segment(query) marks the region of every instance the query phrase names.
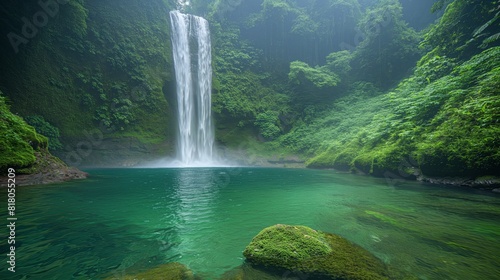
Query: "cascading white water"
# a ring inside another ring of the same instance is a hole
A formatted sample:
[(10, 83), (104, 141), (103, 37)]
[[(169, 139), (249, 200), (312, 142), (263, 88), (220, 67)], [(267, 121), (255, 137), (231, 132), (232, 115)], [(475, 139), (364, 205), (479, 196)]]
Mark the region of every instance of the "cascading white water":
[(172, 39), (174, 63), (177, 88), (178, 118), (179, 129), (178, 136), (178, 159), (185, 166), (197, 165), (211, 165), (214, 161), (214, 135), (211, 117), (211, 88), (212, 80), (210, 32), (208, 22), (203, 18), (182, 13), (178, 11), (171, 11), (170, 16), (172, 28)]

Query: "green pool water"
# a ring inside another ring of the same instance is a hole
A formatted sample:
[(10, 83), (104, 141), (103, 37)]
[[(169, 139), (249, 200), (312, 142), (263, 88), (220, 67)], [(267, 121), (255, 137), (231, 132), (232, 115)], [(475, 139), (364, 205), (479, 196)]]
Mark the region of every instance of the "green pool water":
[[(320, 230), (338, 234), (367, 249), (401, 275), (411, 275), (419, 279), (500, 279), (500, 197), (493, 194), (465, 189), (423, 185), (411, 182), (400, 183), (395, 186), (385, 180), (321, 170), (253, 168), (175, 168), (169, 169), (110, 169), (88, 170), (91, 176), (88, 180), (47, 186), (19, 187), (17, 191), (16, 254), (16, 274), (8, 272), (6, 261), (8, 228), (2, 229), (1, 253), (4, 257), (0, 279), (103, 279), (110, 276), (118, 277), (175, 261), (184, 264), (204, 279), (216, 279), (226, 272), (243, 264), (242, 251), (254, 236), (265, 227), (279, 223), (305, 225)], [(3, 188), (0, 214), (7, 225), (7, 191)]]

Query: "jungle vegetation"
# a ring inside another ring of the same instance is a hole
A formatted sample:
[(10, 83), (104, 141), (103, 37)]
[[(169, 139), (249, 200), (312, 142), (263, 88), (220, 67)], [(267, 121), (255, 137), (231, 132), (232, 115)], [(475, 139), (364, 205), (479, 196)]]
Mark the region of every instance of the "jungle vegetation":
[[(211, 26), (213, 51), (213, 107), (218, 145), (232, 148), (242, 148), (251, 153), (297, 154), (305, 158), (309, 167), (351, 170), (381, 176), (390, 172), (410, 177), (417, 169), (429, 176), (470, 176), (497, 175), (500, 168), (500, 46), (500, 1), (446, 0), (227, 0), (194, 1), (184, 11), (208, 18)], [(59, 6), (60, 10), (26, 43), (19, 43), (17, 54), (6, 36), (0, 44), (1, 69), (0, 88), (10, 102), (12, 111), (22, 117), (40, 133), (48, 137), (49, 149), (63, 154), (65, 147), (84, 137), (84, 131), (99, 128), (108, 139), (132, 138), (146, 145), (172, 143), (175, 132), (175, 97), (168, 11), (176, 8), (176, 1), (98, 0), (74, 0)], [(40, 8), (36, 1), (7, 1), (0, 4), (2, 34), (23, 34), (24, 17), (30, 21)], [(2, 153), (0, 163), (9, 164), (7, 154)], [(7, 106), (2, 106), (2, 114), (7, 114)], [(27, 164), (30, 158), (22, 156)]]

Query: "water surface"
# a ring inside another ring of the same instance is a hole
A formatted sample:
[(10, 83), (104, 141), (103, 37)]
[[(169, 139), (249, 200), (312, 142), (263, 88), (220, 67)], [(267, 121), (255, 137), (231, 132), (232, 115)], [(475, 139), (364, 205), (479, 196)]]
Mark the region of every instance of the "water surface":
[[(500, 279), (500, 198), (491, 194), (463, 189), (421, 185), (417, 183), (403, 183), (395, 187), (384, 180), (320, 170), (251, 168), (184, 168), (180, 169), (113, 169), (89, 170), (91, 176), (88, 180), (54, 185), (17, 188), (17, 271), (15, 275), (3, 269), (0, 273), (0, 279), (91, 279), (101, 279), (107, 276), (120, 276), (127, 272), (136, 272), (168, 262), (176, 261), (186, 265), (204, 279), (216, 279), (225, 272), (243, 264), (242, 252), (253, 236), (265, 227), (279, 223), (304, 225), (341, 235), (367, 249), (395, 269), (422, 279)], [(6, 217), (6, 190), (2, 189), (1, 216)], [(7, 242), (1, 242), (1, 254), (6, 256)]]

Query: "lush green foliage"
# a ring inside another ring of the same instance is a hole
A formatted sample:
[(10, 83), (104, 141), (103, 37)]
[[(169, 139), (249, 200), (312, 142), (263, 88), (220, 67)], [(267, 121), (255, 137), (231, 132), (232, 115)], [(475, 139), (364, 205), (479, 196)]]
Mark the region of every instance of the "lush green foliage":
[(290, 113), (288, 89), (275, 82), (277, 77), (271, 77), (258, 61), (263, 55), (240, 39), (237, 29), (231, 26), (216, 26), (211, 29), (217, 38), (215, 43), (219, 46), (215, 51), (215, 61), (214, 68), (215, 72), (214, 83), (213, 110), (216, 114), (219, 127), (229, 123), (243, 130), (247, 127), (256, 127), (264, 138), (272, 139), (281, 134), (283, 124), (281, 119)]
[[(478, 47), (494, 46), (498, 44), (498, 34), (500, 31), (499, 25), (494, 23), (498, 18), (499, 1), (493, 1), (456, 0), (447, 6), (446, 11), (441, 19), (439, 24), (434, 25), (425, 36), (424, 44), (422, 45), (434, 50), (437, 54), (460, 59), (467, 59), (476, 53)], [(485, 39), (484, 36), (490, 36)]]
[(493, 30), (494, 25), (498, 26), (498, 22), (500, 19), (500, 1), (496, 1), (495, 4), (497, 5), (495, 9), (494, 7), (490, 12), (496, 12), (494, 16), (484, 24), (477, 29), (474, 33), (474, 38), (468, 42), (468, 44), (472, 41), (473, 41), (485, 36), (489, 36), (483, 40), (481, 45), (480, 46), (481, 48), (485, 48), (489, 45), (496, 42), (496, 41), (500, 39), (500, 30), (495, 30), (496, 33), (492, 34), (492, 35), (487, 32), (486, 30), (488, 29)]
[[(311, 157), (308, 165), (318, 167), (335, 167), (348, 170), (356, 170), (382, 176), (388, 171), (407, 177), (418, 169), (429, 175), (474, 175), (492, 173), (498, 166), (498, 127), (494, 111), (499, 109), (495, 100), (498, 95), (495, 83), (496, 67), (495, 48), (481, 53), (481, 47), (486, 47), (484, 39), (496, 35), (497, 5), (493, 3), (484, 3), (474, 6), (473, 1), (457, 0), (448, 7), (441, 21), (426, 32), (422, 48), (418, 49), (421, 36), (403, 20), (403, 9), (398, 0), (375, 1), (365, 10), (355, 1), (311, 1), (307, 2), (268, 0), (253, 4), (243, 1), (225, 10), (221, 20), (232, 26), (232, 40), (225, 40), (224, 49), (217, 57), (225, 62), (223, 74), (216, 82), (220, 90), (215, 109), (223, 116), (228, 115), (235, 119), (251, 116), (252, 121), (238, 121), (238, 125), (254, 125), (266, 139), (278, 138), (271, 143)], [(344, 41), (344, 46), (355, 45), (347, 50), (335, 50), (325, 57), (324, 65), (315, 66), (320, 59), (294, 52), (289, 45), (301, 46), (299, 41), (319, 42), (316, 36), (330, 38), (339, 36), (339, 31), (326, 27), (334, 21), (339, 22), (341, 16), (326, 18), (325, 14), (333, 14), (331, 9), (346, 11), (344, 31), (358, 24), (363, 41), (359, 42)], [(248, 88), (260, 88), (269, 76), (282, 77), (285, 70), (288, 76), (288, 85), (282, 79), (276, 79), (274, 89), (283, 94), (282, 103), (274, 103), (264, 98), (269, 92), (256, 99), (247, 98), (255, 93)], [(427, 54), (419, 61), (411, 77), (401, 81), (427, 49)], [(278, 114), (280, 106), (286, 106), (287, 102), (290, 109), (292, 113)], [(280, 61), (291, 61), (288, 69), (281, 66)], [(399, 84), (395, 90), (383, 94), (387, 88)], [(216, 33), (216, 37), (227, 38), (227, 32)], [(286, 126), (283, 122), (283, 116), (289, 116)], [(220, 0), (218, 8), (228, 3)], [(232, 13), (239, 14), (238, 18), (231, 18)], [(228, 73), (236, 73), (230, 80)], [(268, 58), (273, 65), (265, 64)], [(268, 31), (256, 33), (256, 29)], [(465, 63), (472, 55), (478, 55)], [(441, 0), (443, 8), (447, 2)], [(250, 39), (241, 43), (242, 38)], [(275, 104), (272, 109), (268, 104)]]
[[(456, 66), (445, 76), (439, 77), (440, 67), (445, 69), (454, 66), (452, 60), (441, 57), (437, 57), (419, 67), (414, 76), (402, 82), (395, 91), (384, 95), (357, 101), (350, 100), (344, 110), (333, 110), (325, 116), (317, 119), (309, 126), (300, 128), (280, 140), (289, 145), (292, 138), (297, 140), (297, 147), (306, 146), (294, 133), (313, 134), (304, 141), (315, 142), (320, 152), (308, 164), (319, 167), (336, 166), (342, 168), (357, 168), (365, 172), (381, 175), (387, 170), (397, 171), (413, 158), (413, 167), (418, 167), (427, 175), (451, 175), (456, 174), (467, 175), (494, 174), (499, 167), (500, 149), (498, 115), (500, 104), (498, 100), (500, 56), (500, 48), (493, 48), (480, 53), (464, 64)], [(334, 127), (326, 125), (336, 117), (339, 121)], [(348, 131), (347, 137), (339, 133), (342, 128)]]
[(273, 139), (277, 137), (280, 133), (281, 131), (280, 126), (280, 122), (278, 116), (279, 115), (275, 112), (269, 111), (271, 112), (266, 112), (258, 114), (256, 118), (255, 125), (260, 129), (261, 135), (267, 139)]
[[(368, 75), (391, 75), (391, 67), (379, 63), (394, 60), (390, 65), (396, 65), (397, 57), (401, 58), (415, 51), (415, 34), (401, 20), (401, 6), (394, 1), (386, 1), (384, 6), (376, 6), (368, 12), (361, 22), (368, 37), (354, 52), (336, 52), (328, 56), (326, 67), (347, 82), (347, 87), (339, 89), (344, 97), (323, 104), (317, 101), (305, 106), (290, 132), (280, 137), (276, 142), (297, 152), (312, 156), (308, 163), (311, 167), (334, 167), (347, 170), (355, 170), (380, 176), (386, 176), (388, 171), (406, 177), (414, 174), (417, 170), (431, 176), (447, 176), (451, 175), (476, 176), (495, 173), (500, 167), (499, 154), (500, 146), (498, 116), (498, 87), (499, 48), (490, 48), (482, 52), (480, 44), (467, 50), (469, 55), (474, 51), (476, 55), (464, 63), (459, 60), (466, 56), (460, 56), (447, 45), (451, 41), (437, 36), (437, 30), (450, 30), (446, 28), (464, 16), (456, 11), (458, 5), (467, 5), (467, 1), (451, 4), (440, 23), (432, 28), (426, 36), (426, 45), (430, 38), (440, 39), (435, 47), (419, 61), (413, 75), (402, 81), (394, 91), (383, 94), (371, 83), (353, 81), (351, 76), (342, 73), (356, 73), (357, 79), (373, 82), (380, 86), (379, 80)], [(389, 43), (379, 55), (384, 61), (373, 57), (374, 44)], [(473, 36), (472, 32), (455, 43), (459, 47)], [(483, 6), (475, 8), (482, 11), (482, 17), (489, 18)], [(371, 33), (369, 28), (374, 26), (381, 29)], [(390, 68), (387, 72), (376, 70)]]
[(62, 144), (60, 141), (60, 133), (58, 129), (46, 121), (43, 117), (39, 116), (29, 116), (24, 118), (27, 123), (35, 128), (36, 132), (43, 135), (48, 138), (49, 150), (55, 150), (62, 149)]
[(454, 70), (449, 81), (443, 80), (443, 84), (436, 84), (433, 94), (439, 96), (439, 86), (443, 87), (445, 99), (433, 101), (441, 104), (440, 109), (430, 123), (431, 127), (425, 130), (425, 135), (422, 140), (417, 146), (417, 151), (422, 158), (421, 163), (429, 175), (439, 173), (452, 174), (458, 172), (465, 174), (471, 173), (476, 176), (482, 173), (495, 174), (500, 167), (500, 125), (498, 121), (500, 117), (500, 100), (499, 96), (500, 82), (500, 48), (496, 47), (483, 52)]
[(403, 21), (402, 6), (398, 0), (384, 0), (379, 2), (376, 6), (368, 11), (361, 20), (359, 24), (362, 33), (364, 34), (365, 38), (355, 50), (353, 54), (352, 66), (357, 70), (352, 72), (359, 80), (371, 82), (383, 88), (387, 88), (394, 85), (408, 74), (408, 70), (412, 68), (421, 55), (417, 47), (420, 39), (418, 34)]
[[(108, 137), (119, 137), (132, 136), (144, 143), (157, 143), (170, 140), (176, 129), (166, 129), (170, 124), (171, 109), (167, 100), (171, 94), (171, 50), (169, 42), (169, 8), (161, 0), (144, 3), (135, 0), (115, 1), (76, 0), (60, 6), (60, 12), (53, 18), (47, 24), (28, 45), (20, 47), (25, 51), (14, 57), (14, 62), (3, 65), (10, 74), (7, 81), (2, 78), (1, 83), (6, 86), (9, 97), (13, 102), (13, 110), (24, 116), (38, 115), (59, 130), (63, 140), (84, 138), (86, 131), (91, 131), (97, 128)], [(18, 13), (19, 18), (25, 15), (26, 10), (21, 9)], [(55, 148), (58, 144), (51, 144), (50, 148)]]
[(62, 16), (66, 19), (68, 24), (63, 27), (67, 33), (72, 33), (79, 37), (79, 38), (83, 38), (87, 33), (87, 27), (88, 11), (85, 7), (84, 0), (77, 0), (73, 1), (69, 1), (68, 6), (61, 11), (65, 14)]
[(287, 99), (286, 95), (281, 94), (268, 87), (262, 85), (262, 81), (266, 77), (250, 72), (245, 72), (239, 75), (231, 72), (219, 75), (220, 86), (219, 91), (214, 97), (214, 112), (219, 113), (225, 113), (234, 119), (239, 120), (240, 126), (255, 122), (257, 114), (272, 111), (278, 113), (282, 112), (286, 114), (286, 103)]
[[(324, 57), (333, 50), (339, 50), (345, 45), (353, 45), (356, 25), (361, 12), (359, 1), (355, 0), (300, 1), (266, 0), (223, 1), (214, 1), (209, 10), (210, 18), (225, 24), (236, 24), (242, 32), (243, 37), (251, 40), (253, 45), (263, 50), (265, 58), (276, 63), (284, 62), (288, 63), (295, 60), (300, 60), (312, 65), (316, 65), (324, 61)], [(313, 46), (314, 51), (310, 51)]]
[(332, 87), (336, 86), (339, 81), (337, 75), (329, 71), (324, 67), (311, 67), (306, 63), (299, 61), (295, 61), (290, 64), (290, 71), (288, 76), (291, 82), (298, 85), (310, 84), (310, 85), (320, 89), (327, 87)]
[(31, 166), (35, 161), (35, 151), (47, 148), (47, 138), (39, 134), (37, 134), (34, 128), (30, 126), (20, 117), (11, 113), (5, 99), (0, 91), (0, 131), (2, 132), (0, 135), (0, 172), (4, 173), (7, 168), (17, 168)]
[(349, 51), (345, 50), (331, 53), (326, 57), (327, 62), (326, 65), (327, 69), (339, 76), (344, 82), (345, 80), (352, 69), (351, 65), (352, 55)]
[[(319, 111), (312, 106), (306, 108), (305, 113), (301, 121), (287, 134), (281, 137), (278, 141), (283, 145), (289, 147), (294, 150), (309, 155), (313, 155), (320, 151), (325, 151), (330, 149), (346, 147), (361, 129), (369, 124), (375, 114), (383, 111), (384, 104), (379, 95), (380, 93), (372, 84), (366, 83), (355, 83), (348, 96), (338, 100), (327, 108)], [(325, 163), (325, 168), (329, 164)]]
[[(217, 140), (226, 145), (236, 146), (249, 141), (249, 149), (259, 150), (256, 143), (267, 142), (266, 146), (282, 151), (287, 149), (310, 157), (309, 166), (334, 167), (382, 175), (388, 170), (406, 175), (418, 169), (429, 175), (482, 175), (495, 172), (499, 161), (498, 95), (499, 65), (499, 1), (445, 0), (436, 2), (434, 9), (445, 12), (438, 23), (418, 34), (407, 22), (409, 1), (383, 0), (258, 0), (193, 1), (187, 11), (207, 16), (211, 25), (213, 49), (214, 80), (213, 111), (215, 115)], [(87, 130), (98, 128), (108, 137), (134, 137), (145, 143), (169, 142), (175, 130), (171, 124), (174, 96), (168, 12), (176, 3), (172, 0), (139, 1), (135, 0), (113, 1), (77, 0), (61, 7), (61, 12), (15, 56), (8, 55), (3, 44), (1, 70), (12, 74), (1, 76), (0, 82), (13, 102), (12, 110), (24, 116), (43, 134), (49, 135), (50, 148), (58, 148), (59, 129), (62, 140), (82, 138)], [(19, 18), (34, 11), (36, 5), (26, 5), (11, 0), (7, 21), (20, 26)], [(25, 162), (31, 160), (27, 146), (19, 151), (26, 151)]]

